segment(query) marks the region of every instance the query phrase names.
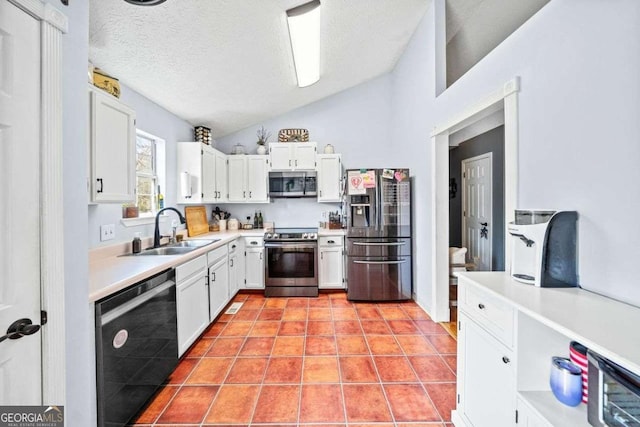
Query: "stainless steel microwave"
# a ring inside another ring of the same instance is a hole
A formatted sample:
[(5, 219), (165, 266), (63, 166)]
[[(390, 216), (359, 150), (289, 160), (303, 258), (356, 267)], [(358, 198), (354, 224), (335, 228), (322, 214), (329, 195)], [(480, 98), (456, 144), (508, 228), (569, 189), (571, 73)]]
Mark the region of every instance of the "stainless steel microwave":
[(317, 178), (315, 172), (269, 172), (269, 197), (274, 198), (284, 198), (317, 197)]

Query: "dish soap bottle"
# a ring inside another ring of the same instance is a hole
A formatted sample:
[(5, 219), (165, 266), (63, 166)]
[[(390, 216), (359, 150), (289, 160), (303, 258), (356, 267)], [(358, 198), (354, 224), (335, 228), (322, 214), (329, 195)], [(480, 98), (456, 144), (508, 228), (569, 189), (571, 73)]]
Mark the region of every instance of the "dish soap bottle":
[(136, 232), (132, 241), (132, 253), (136, 254), (141, 252), (141, 237), (140, 239), (141, 234), (140, 232)]
[(158, 184), (158, 193), (157, 197), (158, 203), (158, 210), (160, 210), (164, 208), (164, 197), (162, 193), (161, 192), (160, 186)]

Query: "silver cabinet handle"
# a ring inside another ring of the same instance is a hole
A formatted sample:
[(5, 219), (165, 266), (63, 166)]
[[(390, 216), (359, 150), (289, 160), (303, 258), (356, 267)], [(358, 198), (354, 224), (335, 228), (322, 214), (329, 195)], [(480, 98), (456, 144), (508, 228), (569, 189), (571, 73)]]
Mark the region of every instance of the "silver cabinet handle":
[(353, 245), (360, 246), (402, 246), (406, 244), (406, 242), (391, 242), (387, 243), (383, 242), (376, 242), (372, 243), (368, 242), (353, 242)]
[(389, 261), (362, 261), (354, 260), (353, 262), (357, 264), (388, 264), (393, 265), (405, 263), (407, 262), (407, 260)]

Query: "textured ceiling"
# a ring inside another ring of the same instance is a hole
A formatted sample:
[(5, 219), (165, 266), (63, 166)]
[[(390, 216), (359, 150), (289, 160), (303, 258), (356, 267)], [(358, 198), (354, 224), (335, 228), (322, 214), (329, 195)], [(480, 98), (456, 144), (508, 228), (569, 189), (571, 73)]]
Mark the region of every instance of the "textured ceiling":
[(306, 2), (301, 0), (171, 0), (154, 7), (134, 6), (122, 0), (90, 0), (90, 61), (146, 97), (194, 125), (211, 126), (215, 137), (220, 137), (328, 96), (388, 72), (394, 67), (429, 4), (429, 0), (322, 0), (321, 47), (321, 80), (308, 88), (297, 88), (287, 29), (285, 10)]

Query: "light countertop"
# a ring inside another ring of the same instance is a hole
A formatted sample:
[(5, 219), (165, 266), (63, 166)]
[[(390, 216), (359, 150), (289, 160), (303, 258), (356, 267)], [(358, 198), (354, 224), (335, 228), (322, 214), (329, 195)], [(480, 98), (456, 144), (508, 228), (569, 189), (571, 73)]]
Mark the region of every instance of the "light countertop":
[(331, 229), (319, 228), (318, 231), (318, 236), (345, 236), (346, 234), (346, 230), (344, 229)]

